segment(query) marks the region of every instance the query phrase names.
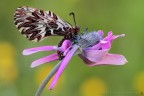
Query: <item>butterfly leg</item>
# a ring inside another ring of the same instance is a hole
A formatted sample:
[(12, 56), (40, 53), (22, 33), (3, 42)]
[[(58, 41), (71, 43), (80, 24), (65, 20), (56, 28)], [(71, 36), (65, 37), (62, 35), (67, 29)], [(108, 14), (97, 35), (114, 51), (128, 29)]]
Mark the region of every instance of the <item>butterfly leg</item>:
[(88, 28), (85, 28), (83, 33), (81, 34), (85, 34), (88, 33)]

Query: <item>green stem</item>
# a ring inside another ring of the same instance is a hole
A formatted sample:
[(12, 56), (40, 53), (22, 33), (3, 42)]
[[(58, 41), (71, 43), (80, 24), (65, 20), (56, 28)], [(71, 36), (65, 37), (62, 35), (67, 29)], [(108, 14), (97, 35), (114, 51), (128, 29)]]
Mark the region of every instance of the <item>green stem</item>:
[(43, 81), (39, 88), (38, 89), (35, 95), (36, 96), (40, 96), (43, 90), (47, 84), (53, 76), (57, 71), (60, 66), (61, 62), (59, 62), (52, 70)]

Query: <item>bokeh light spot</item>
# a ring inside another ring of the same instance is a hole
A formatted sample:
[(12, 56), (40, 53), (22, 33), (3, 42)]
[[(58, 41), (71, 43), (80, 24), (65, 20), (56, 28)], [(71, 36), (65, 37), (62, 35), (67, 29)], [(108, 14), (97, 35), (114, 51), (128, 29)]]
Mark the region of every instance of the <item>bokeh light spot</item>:
[(8, 84), (13, 82), (17, 79), (18, 75), (18, 68), (16, 64), (16, 59), (15, 55), (17, 53), (15, 53), (16, 51), (14, 47), (11, 43), (7, 42), (0, 42), (0, 55), (1, 53), (0, 58), (0, 81), (7, 84), (8, 82)]
[(139, 93), (144, 94), (144, 72), (141, 72), (141, 73), (137, 75), (135, 80), (134, 83), (135, 87), (138, 92)]
[(106, 91), (106, 86), (105, 82), (101, 79), (99, 78), (93, 77), (91, 78), (90, 78), (83, 82), (81, 87), (80, 88), (81, 91), (83, 95), (81, 96), (104, 96), (104, 95)]

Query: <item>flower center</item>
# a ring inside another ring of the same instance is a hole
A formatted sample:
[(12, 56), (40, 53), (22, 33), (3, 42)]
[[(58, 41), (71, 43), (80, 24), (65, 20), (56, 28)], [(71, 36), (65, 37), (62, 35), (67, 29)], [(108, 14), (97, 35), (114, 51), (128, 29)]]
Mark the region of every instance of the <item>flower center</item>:
[(74, 43), (75, 44), (79, 45), (81, 48), (86, 48), (91, 47), (99, 43), (99, 42), (102, 38), (103, 37), (99, 35), (101, 34), (97, 34), (99, 33), (95, 31), (94, 32), (90, 32), (78, 35), (77, 35), (75, 40)]

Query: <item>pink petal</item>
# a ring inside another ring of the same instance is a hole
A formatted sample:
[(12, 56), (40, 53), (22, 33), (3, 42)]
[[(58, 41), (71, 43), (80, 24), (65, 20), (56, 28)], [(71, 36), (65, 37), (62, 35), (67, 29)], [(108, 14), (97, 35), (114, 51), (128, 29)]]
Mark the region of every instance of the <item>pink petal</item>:
[(126, 63), (127, 62), (128, 62), (124, 56), (122, 55), (117, 54), (113, 54), (107, 53), (109, 54), (105, 54), (107, 55), (99, 62), (96, 64), (107, 64), (118, 65), (122, 65)]
[(62, 45), (61, 47), (65, 50), (66, 49), (71, 46), (72, 46), (72, 42), (69, 40), (65, 40)]
[(83, 50), (82, 55), (88, 59), (93, 62), (97, 62), (103, 59), (103, 57), (107, 54), (109, 50)]
[(75, 45), (74, 45), (72, 49), (70, 50), (62, 61), (60, 67), (57, 72), (56, 75), (55, 75), (53, 80), (51, 84), (49, 89), (52, 90), (55, 86), (59, 78), (64, 70), (67, 66), (73, 56), (76, 52), (79, 46)]
[(99, 30), (98, 33), (102, 38), (104, 35), (104, 34), (103, 30)]
[(84, 57), (85, 56), (80, 55), (80, 56), (83, 60), (85, 63), (86, 64), (89, 66), (93, 66), (102, 65), (122, 65), (126, 63), (127, 62), (128, 62), (124, 56), (123, 55), (113, 54), (108, 53), (108, 54), (105, 55), (105, 56), (101, 61), (97, 62), (93, 62)]
[(89, 50), (97, 50), (101, 47), (101, 43), (99, 43), (93, 46), (94, 47), (82, 48), (86, 50), (88, 49)]
[(45, 63), (54, 61), (59, 59), (58, 55), (57, 54), (57, 53), (53, 54), (52, 54), (48, 56), (44, 57), (33, 62), (32, 61), (31, 67), (33, 68)]
[(99, 42), (101, 43), (99, 47), (103, 50), (104, 49), (110, 49), (111, 47), (112, 42), (110, 41), (106, 41), (108, 42)]
[(57, 50), (64, 52), (66, 49), (67, 51), (67, 47), (68, 49), (71, 45), (72, 47), (72, 42), (70, 40), (66, 40), (62, 43), (61, 47), (58, 47), (54, 49)]
[(66, 49), (63, 54), (64, 56), (70, 51), (72, 47), (70, 47)]
[(117, 35), (113, 35), (112, 31), (110, 31), (109, 33), (108, 31), (108, 36), (106, 37), (97, 44), (92, 47), (88, 48), (85, 49), (93, 49), (97, 50), (101, 48), (102, 49), (110, 49), (111, 47), (112, 41), (117, 38), (120, 37), (125, 36), (125, 34)]
[(23, 55), (30, 55), (37, 52), (44, 51), (51, 51), (56, 49), (56, 46), (43, 46), (39, 47), (31, 48), (23, 50)]
[(112, 40), (113, 38), (113, 40), (118, 38), (121, 37), (125, 36), (125, 34), (121, 34), (119, 35), (113, 35)]
[(102, 40), (105, 41), (113, 41), (113, 40), (118, 38), (121, 37), (125, 36), (125, 34), (115, 35), (114, 36), (112, 31), (110, 31), (109, 33), (108, 31), (108, 36), (107, 36)]
[(30, 55), (37, 52), (44, 51), (51, 51), (56, 50), (63, 51), (64, 52), (69, 46), (73, 46), (72, 45), (71, 41), (67, 40), (65, 40), (62, 45), (61, 47), (53, 46), (44, 46), (32, 48), (26, 49), (23, 51), (23, 55)]

